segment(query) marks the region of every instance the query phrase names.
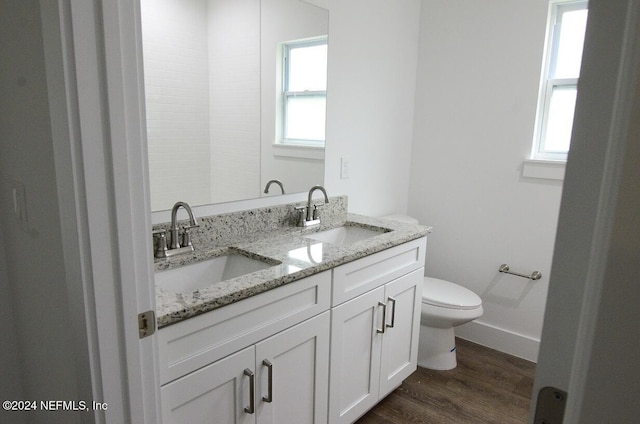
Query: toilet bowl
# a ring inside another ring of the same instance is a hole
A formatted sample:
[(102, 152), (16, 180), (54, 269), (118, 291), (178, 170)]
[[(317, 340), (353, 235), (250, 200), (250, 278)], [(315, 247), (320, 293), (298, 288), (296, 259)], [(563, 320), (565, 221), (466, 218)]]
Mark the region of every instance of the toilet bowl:
[(418, 355), (418, 365), (425, 368), (437, 370), (447, 370), (455, 368), (457, 364), (456, 354), (454, 327), (464, 324), (480, 317), (483, 313), (482, 302), (479, 296), (473, 292), (461, 286), (448, 281), (429, 277), (424, 277), (423, 283), (420, 332)]
[[(436, 278), (424, 277), (423, 283), (420, 332), (418, 355), (418, 365), (425, 368), (437, 370), (447, 370), (455, 368), (457, 364), (456, 353), (454, 327), (467, 323), (482, 316), (483, 310), (481, 298), (473, 292), (457, 284)], [(417, 225), (418, 221), (415, 218), (403, 215), (388, 215), (383, 218)]]

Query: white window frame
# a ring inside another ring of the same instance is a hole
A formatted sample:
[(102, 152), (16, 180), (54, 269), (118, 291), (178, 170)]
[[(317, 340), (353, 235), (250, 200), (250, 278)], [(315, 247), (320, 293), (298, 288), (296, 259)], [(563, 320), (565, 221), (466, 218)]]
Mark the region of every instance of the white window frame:
[(549, 78), (553, 73), (556, 65), (560, 30), (561, 32), (561, 22), (558, 18), (565, 12), (584, 9), (588, 9), (588, 0), (576, 0), (572, 1), (562, 0), (552, 0), (549, 4), (545, 53), (538, 102), (538, 107), (531, 156), (532, 160), (560, 161), (566, 162), (568, 151), (557, 152), (545, 150), (543, 137), (546, 132), (552, 92), (557, 88), (573, 88), (577, 90), (578, 78)]
[(282, 113), (280, 122), (281, 130), (281, 137), (278, 144), (297, 146), (306, 146), (314, 148), (324, 148), (325, 144), (325, 139), (310, 139), (288, 138), (285, 135), (287, 126), (288, 112), (288, 103), (287, 99), (291, 97), (316, 96), (323, 96), (325, 99), (325, 109), (326, 107), (326, 90), (304, 91), (288, 91), (289, 73), (289, 53), (292, 48), (309, 47), (328, 44), (328, 37), (324, 36), (318, 38), (296, 41), (283, 44), (283, 49), (282, 53), (283, 57), (282, 72)]

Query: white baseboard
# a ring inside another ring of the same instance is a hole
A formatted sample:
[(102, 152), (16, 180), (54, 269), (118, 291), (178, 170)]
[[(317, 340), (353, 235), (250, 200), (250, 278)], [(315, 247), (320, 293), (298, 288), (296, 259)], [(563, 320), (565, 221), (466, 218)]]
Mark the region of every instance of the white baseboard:
[(540, 341), (532, 338), (503, 329), (492, 326), (488, 324), (476, 321), (473, 321), (455, 328), (455, 335), (463, 339), (521, 358), (534, 362), (537, 362)]

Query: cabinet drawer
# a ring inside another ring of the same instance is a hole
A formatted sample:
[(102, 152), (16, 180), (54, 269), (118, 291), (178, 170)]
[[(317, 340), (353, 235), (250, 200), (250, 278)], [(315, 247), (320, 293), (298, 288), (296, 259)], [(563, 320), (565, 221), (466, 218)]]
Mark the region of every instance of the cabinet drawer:
[(334, 306), (360, 295), (385, 283), (424, 266), (426, 250), (426, 237), (411, 241), (337, 267), (333, 271), (333, 284), (332, 305)]
[(330, 307), (331, 275), (330, 271), (323, 272), (203, 314), (161, 329), (158, 334), (160, 370), (162, 384), (166, 383), (204, 366), (326, 310)]

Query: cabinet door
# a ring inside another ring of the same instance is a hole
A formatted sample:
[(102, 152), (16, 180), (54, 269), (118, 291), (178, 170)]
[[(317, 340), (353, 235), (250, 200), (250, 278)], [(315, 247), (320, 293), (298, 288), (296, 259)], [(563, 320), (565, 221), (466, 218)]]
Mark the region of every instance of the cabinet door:
[(238, 424), (255, 424), (257, 415), (245, 412), (245, 407), (249, 406), (251, 397), (250, 388), (250, 377), (244, 374), (245, 368), (255, 372), (255, 347), (249, 347), (179, 379), (165, 385), (161, 389), (163, 424), (201, 424), (208, 423), (225, 424), (229, 423)]
[[(328, 311), (256, 344), (256, 366), (259, 384), (256, 395), (258, 399), (258, 424), (284, 424), (327, 423), (328, 397), (330, 312)], [(269, 382), (271, 382), (271, 391), (269, 391)]]
[(416, 370), (421, 306), (421, 298), (423, 274), (423, 267), (385, 285), (385, 300), (387, 308), (385, 331), (382, 344), (382, 352), (380, 372), (380, 398), (385, 396), (400, 384), (412, 373)]
[(382, 315), (384, 296), (384, 287), (380, 287), (342, 304), (332, 310), (331, 359), (329, 409), (330, 423), (351, 423), (378, 402), (378, 393), (380, 370), (380, 358), (382, 334), (377, 331), (383, 327)]

